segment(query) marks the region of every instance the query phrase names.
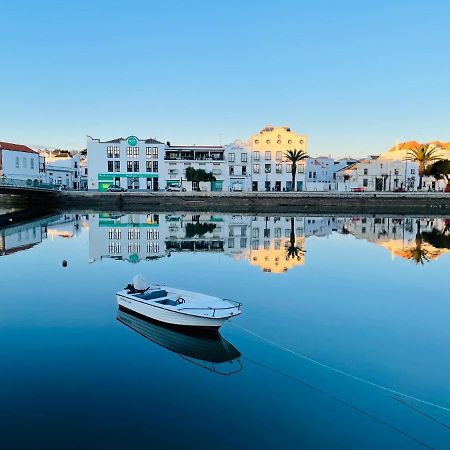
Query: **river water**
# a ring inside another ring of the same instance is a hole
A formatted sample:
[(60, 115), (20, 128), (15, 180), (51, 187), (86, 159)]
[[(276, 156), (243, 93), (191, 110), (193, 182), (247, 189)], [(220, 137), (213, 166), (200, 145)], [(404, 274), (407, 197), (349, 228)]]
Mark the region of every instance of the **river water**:
[[(208, 449), (389, 448), (450, 448), (450, 302), (448, 279), (450, 272), (450, 222), (449, 218), (381, 217), (256, 216), (195, 213), (113, 213), (78, 214), (73, 212), (8, 226), (0, 231), (1, 312), (0, 317), (0, 425), (2, 448)], [(117, 309), (115, 294), (141, 272), (149, 281), (242, 301), (244, 314), (223, 325), (217, 338), (175, 332)]]

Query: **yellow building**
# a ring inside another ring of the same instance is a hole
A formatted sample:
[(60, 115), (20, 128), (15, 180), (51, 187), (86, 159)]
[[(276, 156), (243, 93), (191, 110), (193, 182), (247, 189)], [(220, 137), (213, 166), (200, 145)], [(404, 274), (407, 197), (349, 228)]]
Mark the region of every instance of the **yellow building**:
[[(285, 158), (284, 153), (288, 150), (301, 150), (307, 153), (307, 137), (292, 131), (289, 127), (285, 126), (276, 127), (268, 125), (258, 133), (251, 136), (247, 143), (252, 152), (252, 191), (273, 191), (291, 190), (292, 178), (291, 165)], [(299, 163), (297, 172), (296, 183), (297, 190), (303, 190), (304, 182), (305, 163)]]

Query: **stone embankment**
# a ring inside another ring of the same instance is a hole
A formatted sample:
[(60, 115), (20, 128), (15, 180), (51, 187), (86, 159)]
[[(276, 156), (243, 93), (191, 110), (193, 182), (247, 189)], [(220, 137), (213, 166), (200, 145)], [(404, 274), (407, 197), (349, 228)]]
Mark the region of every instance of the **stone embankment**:
[(415, 214), (450, 215), (450, 193), (412, 192), (401, 193), (383, 192), (364, 192), (360, 193), (348, 192), (250, 192), (241, 193), (221, 192), (130, 192), (118, 193), (63, 191), (55, 199), (57, 207), (62, 209), (99, 210), (118, 211), (122, 210), (137, 211), (209, 211), (243, 213), (285, 213), (364, 214), (383, 214), (400, 215)]

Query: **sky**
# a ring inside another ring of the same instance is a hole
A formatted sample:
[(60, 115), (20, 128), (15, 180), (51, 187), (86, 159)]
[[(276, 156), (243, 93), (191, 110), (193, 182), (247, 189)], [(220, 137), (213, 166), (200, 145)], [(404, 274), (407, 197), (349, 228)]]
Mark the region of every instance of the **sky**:
[(38, 146), (77, 149), (86, 147), (86, 134), (103, 140), (134, 135), (143, 138), (153, 137), (176, 144), (217, 145), (248, 138), (266, 125), (286, 125), (308, 137), (310, 155), (359, 156), (381, 153), (394, 145), (396, 140), (450, 140), (450, 33), (448, 29), (450, 2), (428, 0), (328, 1), (178, 0), (152, 1), (78, 0), (74, 2), (19, 1), (2, 3), (0, 49), (0, 140)]

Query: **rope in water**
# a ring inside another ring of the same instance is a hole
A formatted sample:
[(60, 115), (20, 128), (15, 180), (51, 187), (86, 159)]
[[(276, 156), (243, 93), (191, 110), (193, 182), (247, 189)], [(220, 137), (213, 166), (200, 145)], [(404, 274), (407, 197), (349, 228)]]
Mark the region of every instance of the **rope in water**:
[(253, 336), (289, 353), (312, 363), (328, 369), (335, 372), (361, 382), (390, 393), (404, 397), (421, 403), (430, 406), (449, 412), (450, 412), (450, 407), (448, 407), (433, 403), (390, 388), (376, 383), (349, 373), (304, 355), (286, 347), (285, 347), (246, 328), (233, 322), (230, 323)]

